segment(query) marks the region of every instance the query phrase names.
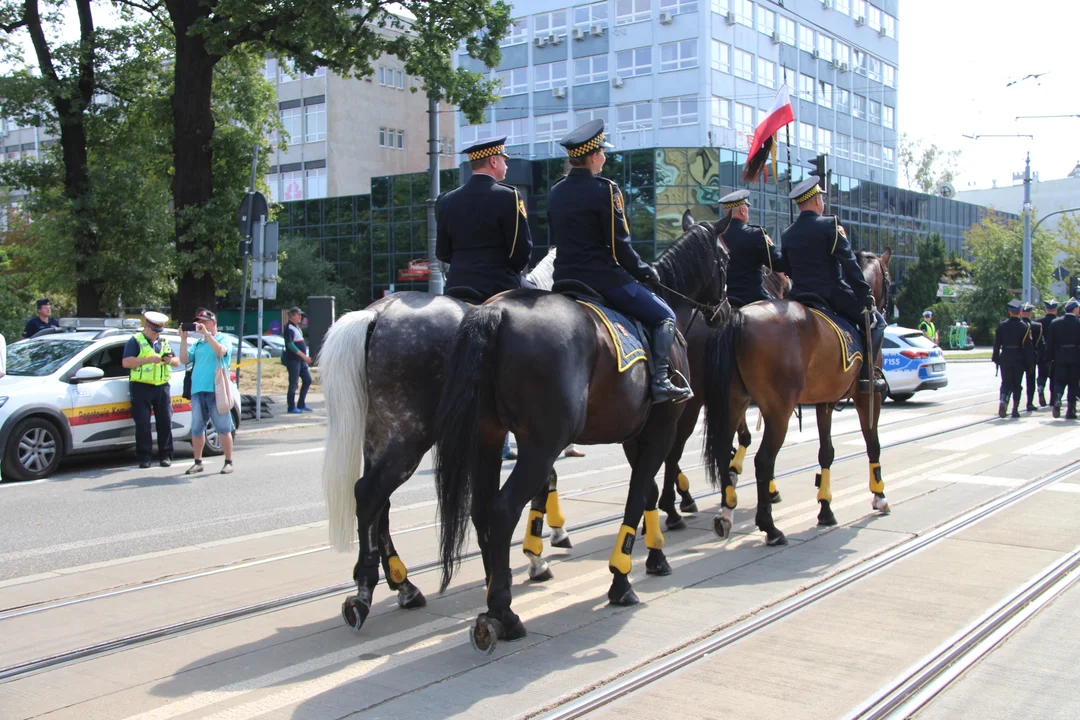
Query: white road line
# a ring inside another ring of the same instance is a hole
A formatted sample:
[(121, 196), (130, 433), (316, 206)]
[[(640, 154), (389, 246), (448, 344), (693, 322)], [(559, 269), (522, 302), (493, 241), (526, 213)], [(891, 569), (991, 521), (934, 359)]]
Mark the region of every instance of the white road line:
[(1075, 450), (1080, 444), (1080, 430), (1075, 430), (1014, 450), (1012, 454), (1060, 456)]
[(296, 455), (319, 452), (324, 452), (325, 448), (322, 447), (311, 448), (271, 453), (267, 453), (267, 457), (276, 457)]
[(939, 451), (957, 451), (974, 448), (991, 443), (996, 443), (1016, 434), (1016, 428), (1013, 424), (994, 426), (954, 438), (942, 442), (929, 445), (927, 449)]

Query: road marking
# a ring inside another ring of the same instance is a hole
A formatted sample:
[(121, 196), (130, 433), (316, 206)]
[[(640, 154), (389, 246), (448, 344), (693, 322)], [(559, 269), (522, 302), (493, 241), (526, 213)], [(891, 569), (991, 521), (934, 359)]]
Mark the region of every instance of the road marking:
[(323, 447), (318, 447), (314, 448), (310, 448), (304, 449), (270, 453), (267, 454), (268, 457), (276, 457), (296, 455), (319, 452), (324, 452), (325, 448)]
[[(959, 415), (924, 424), (918, 424), (908, 427), (879, 434), (879, 442), (881, 446), (891, 445), (911, 440), (915, 438), (949, 430), (956, 430), (968, 423), (988, 419), (983, 415)], [(864, 440), (860, 437), (852, 440), (845, 441), (843, 445), (860, 446), (865, 446)], [(1015, 423), (1009, 427), (1015, 428)]]
[(994, 426), (945, 441), (928, 446), (928, 450), (949, 451), (957, 451), (974, 448), (991, 443), (995, 443), (1015, 435), (1016, 429), (1013, 424)]
[(957, 483), (989, 486), (1010, 488), (1015, 487), (1027, 481), (1025, 479), (983, 475), (962, 474), (950, 473), (944, 473), (926, 478), (936, 482), (949, 483)]
[(1040, 455), (1059, 456), (1075, 450), (1080, 443), (1080, 430), (1072, 430), (1072, 431), (1014, 450), (1012, 454), (1031, 455)]

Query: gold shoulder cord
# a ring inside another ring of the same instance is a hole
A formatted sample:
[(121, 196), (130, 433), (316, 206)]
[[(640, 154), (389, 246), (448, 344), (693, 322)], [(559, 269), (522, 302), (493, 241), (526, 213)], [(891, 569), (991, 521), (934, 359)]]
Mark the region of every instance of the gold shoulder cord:
[(772, 245), (771, 240), (766, 232), (762, 229), (762, 234), (765, 240), (765, 244), (766, 254), (768, 262), (770, 275), (773, 271), (773, 267), (771, 261), (771, 253), (769, 249)]
[(609, 193), (611, 204), (611, 247), (613, 258), (618, 262), (617, 256), (615, 252), (615, 240), (614, 217), (615, 202), (614, 197), (614, 186), (609, 183)]
[(836, 248), (838, 243), (839, 233), (840, 235), (838, 217), (834, 216), (834, 228), (835, 226), (834, 243), (830, 254), (835, 253)]
[(516, 241), (518, 236), (520, 219), (519, 214), (519, 200), (517, 188), (515, 186), (513, 189), (515, 197), (514, 202), (515, 224), (515, 228), (510, 255), (512, 257), (516, 248)]

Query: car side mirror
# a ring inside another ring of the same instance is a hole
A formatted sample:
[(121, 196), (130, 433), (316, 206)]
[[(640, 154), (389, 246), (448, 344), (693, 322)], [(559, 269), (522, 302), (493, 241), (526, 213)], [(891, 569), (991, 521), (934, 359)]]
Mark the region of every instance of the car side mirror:
[(102, 369), (94, 367), (84, 367), (79, 369), (71, 379), (72, 383), (80, 383), (98, 380), (104, 377), (104, 372)]

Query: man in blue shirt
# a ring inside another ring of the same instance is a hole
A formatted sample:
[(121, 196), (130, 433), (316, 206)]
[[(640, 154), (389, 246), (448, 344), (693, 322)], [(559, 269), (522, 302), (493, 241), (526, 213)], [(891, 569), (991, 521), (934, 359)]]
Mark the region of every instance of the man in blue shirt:
[[(306, 396), (312, 382), (309, 367), (312, 361), (307, 352), (308, 348), (300, 326), (303, 313), (299, 307), (293, 307), (288, 312), (288, 322), (284, 332), (285, 350), (281, 359), (288, 371), (287, 414), (296, 414), (313, 411), (306, 404)], [(299, 402), (296, 402), (296, 391), (300, 382)]]
[(232, 433), (234, 429), (230, 412), (218, 413), (215, 396), (215, 376), (219, 367), (228, 368), (230, 363), (230, 350), (224, 335), (218, 332), (215, 313), (201, 307), (196, 313), (195, 320), (196, 330), (203, 337), (190, 354), (188, 347), (188, 331), (180, 330), (180, 362), (184, 364), (193, 361), (191, 384), (193, 466), (186, 471), (185, 475), (193, 475), (204, 471), (202, 456), (205, 445), (205, 432), (207, 423), (211, 421), (221, 441), (225, 456), (225, 462), (220, 474), (231, 474), (234, 469), (232, 457), (233, 447)]
[(37, 310), (37, 316), (31, 319), (26, 323), (22, 336), (23, 339), (31, 338), (38, 332), (49, 327), (58, 327), (59, 325), (57, 320), (51, 318), (51, 304), (49, 298), (41, 298), (36, 302)]

